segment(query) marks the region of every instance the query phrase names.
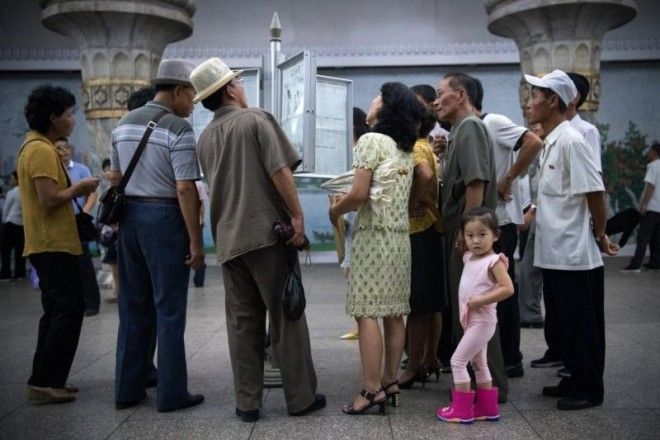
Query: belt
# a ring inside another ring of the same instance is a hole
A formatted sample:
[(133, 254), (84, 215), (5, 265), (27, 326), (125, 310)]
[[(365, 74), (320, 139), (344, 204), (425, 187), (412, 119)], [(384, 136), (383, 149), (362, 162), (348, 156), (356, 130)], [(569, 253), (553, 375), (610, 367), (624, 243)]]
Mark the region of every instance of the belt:
[(127, 200), (131, 202), (144, 203), (161, 203), (175, 205), (179, 205), (178, 198), (152, 197), (147, 197), (131, 196), (127, 196)]

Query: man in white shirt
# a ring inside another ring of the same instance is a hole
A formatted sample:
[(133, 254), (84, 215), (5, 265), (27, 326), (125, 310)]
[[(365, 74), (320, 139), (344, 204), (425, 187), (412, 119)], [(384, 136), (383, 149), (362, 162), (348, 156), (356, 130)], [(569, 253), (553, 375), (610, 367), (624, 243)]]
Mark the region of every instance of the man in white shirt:
[(525, 74), (526, 81), (533, 86), (527, 109), (530, 123), (540, 123), (547, 134), (540, 160), (536, 222), (535, 265), (542, 269), (546, 310), (546, 340), (549, 334), (554, 341), (548, 340), (549, 348), (558, 347), (561, 360), (571, 372), (571, 378), (562, 378), (557, 386), (544, 387), (543, 395), (562, 398), (556, 403), (559, 410), (578, 410), (602, 404), (604, 392), (603, 379), (605, 356), (604, 299), (604, 273), (601, 251), (614, 256), (619, 248), (610, 242), (605, 232), (607, 212), (604, 196), (604, 187), (593, 156), (582, 135), (572, 128), (566, 118), (567, 107), (577, 96), (575, 85), (564, 71), (556, 70), (540, 78)]
[[(496, 168), (498, 198), (496, 208), (500, 231), (500, 237), (496, 244), (497, 251), (505, 254), (509, 261), (508, 272), (516, 287), (515, 277), (515, 259), (514, 255), (518, 239), (518, 226), (523, 224), (523, 203), (517, 177), (526, 171), (543, 146), (541, 139), (526, 128), (513, 123), (510, 119), (503, 115), (491, 113), (482, 113), (483, 87), (478, 78), (474, 78), (476, 96), (470, 98), (476, 115), (481, 118), (485, 125), (490, 139)], [(520, 311), (518, 301), (518, 289), (516, 288), (513, 295), (497, 304), (497, 312), (500, 331), (500, 338), (505, 365), (505, 371), (508, 377), (520, 377), (524, 375), (520, 345)]]
[(630, 263), (623, 271), (630, 272), (640, 272), (647, 245), (650, 246), (650, 262), (644, 266), (650, 269), (660, 269), (660, 189), (657, 188), (660, 186), (660, 143), (656, 142), (649, 148), (647, 171), (644, 179), (645, 187), (640, 202), (639, 210), (642, 215), (641, 223), (638, 234), (635, 254)]
[(577, 73), (569, 72), (568, 75), (575, 85), (578, 93), (576, 98), (567, 106), (566, 117), (572, 127), (576, 129), (584, 138), (592, 151), (594, 160), (598, 170), (602, 174), (601, 147), (600, 132), (596, 126), (584, 120), (579, 116), (578, 111), (588, 96), (590, 88), (587, 78)]

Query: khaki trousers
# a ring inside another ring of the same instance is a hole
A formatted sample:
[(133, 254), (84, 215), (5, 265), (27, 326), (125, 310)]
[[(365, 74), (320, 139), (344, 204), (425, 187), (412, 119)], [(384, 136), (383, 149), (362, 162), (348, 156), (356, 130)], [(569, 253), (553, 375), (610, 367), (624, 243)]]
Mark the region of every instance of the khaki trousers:
[[(224, 263), (222, 268), (225, 291), (226, 318), (230, 356), (232, 365), (237, 408), (244, 411), (261, 408), (263, 388), (266, 324), (266, 313), (269, 312), (273, 349), (278, 359), (288, 412), (303, 411), (315, 401), (317, 381), (313, 363), (305, 313), (294, 323), (283, 316), (281, 302), (281, 295), (288, 271), (288, 252), (292, 251), (284, 244), (278, 243), (272, 246), (251, 251)], [(296, 258), (295, 269), (300, 274), (300, 269)]]

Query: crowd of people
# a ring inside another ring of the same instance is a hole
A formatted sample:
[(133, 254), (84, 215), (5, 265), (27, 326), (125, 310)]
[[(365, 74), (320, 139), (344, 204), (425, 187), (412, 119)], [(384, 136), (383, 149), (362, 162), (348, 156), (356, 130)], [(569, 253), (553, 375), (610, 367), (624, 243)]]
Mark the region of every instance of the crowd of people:
[[(383, 83), (366, 114), (356, 109), (352, 182), (330, 200), (329, 222), (348, 233), (343, 265), (349, 274), (346, 313), (357, 321), (363, 389), (340, 409), (349, 416), (399, 405), (399, 393), (445, 371), (453, 373), (452, 403), (436, 411), (439, 421), (467, 423), (500, 419), (499, 404), (508, 401), (508, 380), (524, 375), (520, 342), (520, 327), (543, 327), (548, 350), (532, 367), (562, 367), (560, 383), (542, 388), (543, 395), (556, 398), (559, 410), (582, 409), (602, 404), (605, 343), (603, 253), (616, 256), (618, 248), (606, 234), (607, 213), (598, 139), (591, 125), (576, 114), (588, 93), (588, 82), (579, 75), (556, 70), (542, 77), (524, 76), (532, 91), (525, 110), (531, 129), (483, 109), (484, 88), (478, 79), (463, 73), (448, 73), (436, 86)], [(119, 316), (115, 378), (115, 408), (133, 408), (146, 398), (146, 388), (156, 387), (156, 409), (163, 413), (202, 404), (205, 396), (189, 392), (184, 339), (190, 269), (196, 270), (195, 285), (203, 284), (205, 261), (202, 233), (204, 198), (208, 198), (210, 225), (223, 277), (228, 340), (238, 418), (249, 423), (259, 419), (264, 387), (264, 349), (267, 331), (279, 366), (288, 413), (295, 417), (325, 408), (327, 398), (319, 393), (305, 314), (294, 320), (286, 313), (280, 297), (290, 271), (301, 277), (296, 249), (306, 245), (304, 215), (293, 178), (301, 159), (273, 115), (259, 108), (249, 108), (240, 75), (216, 57), (195, 66), (186, 60), (163, 60), (150, 87), (131, 97), (129, 110), (112, 132), (112, 156), (103, 165), (104, 176), (127, 197), (118, 224), (100, 226), (106, 264), (113, 265)], [(43, 85), (32, 91), (24, 111), (30, 129), (18, 156), (16, 186), (5, 204), (2, 275), (5, 279), (4, 234), (14, 237), (24, 230), (24, 251), (16, 250), (15, 277), (24, 276), (24, 254), (38, 273), (43, 309), (28, 391), (30, 401), (56, 403), (75, 400), (78, 389), (66, 382), (78, 343), (83, 316), (98, 313), (99, 291), (87, 242), (80, 240), (76, 213), (93, 211), (99, 179), (71, 158), (72, 149), (67, 140), (73, 130), (75, 98), (66, 88)], [(660, 145), (652, 146), (641, 210), (642, 231), (632, 268), (642, 265), (639, 247), (658, 239)], [(215, 114), (197, 141), (187, 119), (197, 102)], [(276, 220), (290, 224), (291, 235), (284, 240), (272, 230)], [(532, 174), (531, 195), (525, 196), (522, 183)], [(530, 230), (524, 246), (517, 243), (521, 230)], [(524, 259), (516, 272), (516, 247)], [(14, 208), (19, 195), (23, 212)], [(657, 247), (650, 264), (658, 264)], [(400, 371), (404, 351), (409, 356)]]

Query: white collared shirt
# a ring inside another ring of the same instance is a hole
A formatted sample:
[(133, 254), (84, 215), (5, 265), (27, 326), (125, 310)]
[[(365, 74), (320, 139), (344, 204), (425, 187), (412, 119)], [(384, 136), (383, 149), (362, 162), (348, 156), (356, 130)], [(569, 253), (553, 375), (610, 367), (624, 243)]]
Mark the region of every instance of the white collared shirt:
[(647, 171), (645, 176), (644, 181), (649, 184), (654, 185), (654, 190), (650, 199), (647, 206), (647, 210), (660, 213), (660, 159), (657, 159), (647, 165)]
[(569, 121), (572, 127), (576, 129), (584, 138), (592, 151), (593, 157), (597, 167), (598, 172), (602, 173), (601, 148), (600, 134), (596, 126), (584, 120), (577, 114)]
[(536, 235), (534, 265), (541, 268), (559, 270), (589, 270), (603, 265), (602, 257), (592, 231), (586, 193), (604, 191), (602, 178), (597, 169), (592, 152), (581, 134), (571, 127), (568, 121), (563, 121), (546, 138), (540, 161), (536, 222)]
[[(486, 113), (482, 119), (487, 129), (490, 139), (494, 157), (498, 183), (505, 176), (514, 163), (518, 152), (515, 149), (523, 135), (529, 130), (514, 123), (510, 119), (503, 115), (491, 113)], [(496, 210), (499, 226), (510, 224), (515, 224), (519, 225), (523, 223), (522, 198), (518, 184), (518, 180), (516, 177), (511, 184), (511, 192), (512, 200), (507, 202), (498, 197)]]

